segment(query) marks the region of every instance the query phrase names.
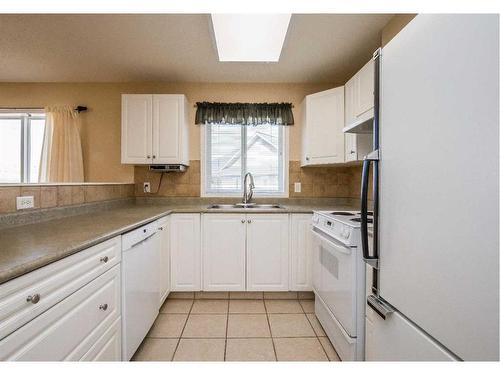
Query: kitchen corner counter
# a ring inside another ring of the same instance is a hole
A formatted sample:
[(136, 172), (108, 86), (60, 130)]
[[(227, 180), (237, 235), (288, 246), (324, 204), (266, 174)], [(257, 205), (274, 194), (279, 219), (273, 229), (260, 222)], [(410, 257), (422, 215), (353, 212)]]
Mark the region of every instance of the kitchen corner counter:
[(60, 218), (48, 221), (5, 228), (0, 230), (0, 284), (44, 266), (111, 238), (158, 219), (172, 213), (310, 213), (314, 210), (355, 210), (358, 208), (347, 204), (328, 204), (316, 202), (295, 204), (282, 203), (283, 209), (208, 209), (208, 203), (192, 202), (187, 203), (165, 202), (151, 202), (138, 200), (121, 206), (99, 211)]

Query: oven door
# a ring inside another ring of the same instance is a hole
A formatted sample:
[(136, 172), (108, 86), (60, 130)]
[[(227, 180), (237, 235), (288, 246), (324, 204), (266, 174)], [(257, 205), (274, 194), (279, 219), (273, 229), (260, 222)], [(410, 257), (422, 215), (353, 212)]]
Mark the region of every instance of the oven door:
[(315, 291), (323, 301), (348, 334), (352, 337), (356, 337), (356, 275), (355, 271), (356, 261), (356, 250), (345, 245), (317, 229), (313, 228), (312, 233), (314, 247), (313, 248), (314, 261), (313, 266), (313, 285)]

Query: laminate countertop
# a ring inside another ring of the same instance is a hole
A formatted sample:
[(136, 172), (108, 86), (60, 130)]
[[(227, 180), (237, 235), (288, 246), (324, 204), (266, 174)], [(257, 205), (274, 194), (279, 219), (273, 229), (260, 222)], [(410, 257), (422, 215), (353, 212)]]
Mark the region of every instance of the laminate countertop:
[(355, 210), (359, 207), (344, 205), (320, 205), (284, 204), (282, 209), (208, 209), (207, 203), (189, 204), (182, 204), (162, 203), (152, 204), (141, 202), (131, 202), (121, 206), (95, 212), (65, 217), (48, 221), (5, 228), (0, 230), (0, 284), (25, 274), (111, 238), (173, 213), (311, 213), (315, 210)]

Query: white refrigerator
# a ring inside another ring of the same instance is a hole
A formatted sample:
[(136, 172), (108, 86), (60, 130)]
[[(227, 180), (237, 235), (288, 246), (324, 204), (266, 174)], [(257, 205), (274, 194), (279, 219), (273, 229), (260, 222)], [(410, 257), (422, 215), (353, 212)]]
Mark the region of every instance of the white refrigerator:
[(376, 269), (366, 311), (366, 360), (499, 360), (499, 15), (419, 15), (381, 50), (378, 62), (379, 72), (374, 131), (378, 136), (377, 149), (365, 162), (364, 169), (372, 165), (374, 184), (374, 202), (376, 211), (375, 244), (363, 250), (370, 270)]

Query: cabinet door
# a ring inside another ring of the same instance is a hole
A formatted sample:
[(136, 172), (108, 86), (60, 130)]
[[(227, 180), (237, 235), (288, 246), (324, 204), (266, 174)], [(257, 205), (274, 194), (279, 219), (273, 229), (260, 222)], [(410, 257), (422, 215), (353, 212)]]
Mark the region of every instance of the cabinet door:
[(0, 341), (0, 359), (12, 361), (55, 361), (68, 360), (73, 361), (81, 359), (89, 350), (107, 328), (120, 317), (120, 264), (112, 268), (56, 305)]
[(203, 265), (203, 290), (208, 291), (245, 291), (245, 254), (246, 218), (244, 214), (205, 214), (203, 217), (203, 238), (202, 243)]
[(355, 161), (358, 159), (357, 154), (357, 135), (355, 134), (349, 133), (345, 133), (345, 160), (346, 162), (351, 161)]
[(171, 239), (170, 243), (171, 259), (171, 291), (201, 291), (201, 262), (200, 239), (200, 214), (175, 214), (170, 217)]
[(170, 217), (168, 216), (159, 220), (158, 219), (159, 239), (159, 252), (160, 256), (159, 267), (160, 297), (160, 307), (167, 297), (170, 291)]
[(311, 241), (310, 230), (312, 215), (308, 214), (292, 214), (290, 217), (290, 273), (290, 290), (305, 291), (312, 291), (312, 264)]
[(182, 95), (168, 95), (153, 95), (153, 150), (152, 155), (153, 159), (153, 163), (160, 164), (173, 164), (180, 163), (181, 155), (181, 123), (183, 119), (184, 108), (183, 110), (184, 101)]
[(356, 121), (355, 106), (356, 106), (355, 101), (356, 87), (356, 77), (352, 77), (345, 85), (345, 112), (344, 116), (345, 118), (345, 122), (344, 126), (347, 126), (355, 121)]
[(104, 333), (97, 341), (94, 345), (80, 360), (83, 361), (121, 361), (121, 319), (117, 319)]
[(327, 164), (344, 162), (344, 135), (343, 131), (344, 123), (344, 86), (307, 96), (306, 101), (307, 110), (306, 114), (307, 130), (305, 135), (308, 139), (307, 154), (306, 156), (307, 164)]
[[(365, 115), (368, 111), (373, 110), (374, 104), (374, 63), (371, 59), (356, 75), (356, 81), (357, 85), (356, 90), (356, 115), (359, 119), (359, 117)], [(371, 113), (369, 117), (373, 116)]]
[(288, 214), (254, 214), (252, 215), (247, 215), (247, 290), (252, 291), (288, 291), (288, 272), (289, 268), (288, 245)]
[(152, 102), (153, 98), (152, 95), (133, 95), (127, 94), (122, 96), (122, 117), (121, 148), (121, 162), (132, 164), (150, 164), (152, 160)]

